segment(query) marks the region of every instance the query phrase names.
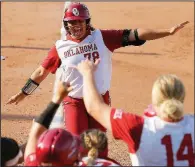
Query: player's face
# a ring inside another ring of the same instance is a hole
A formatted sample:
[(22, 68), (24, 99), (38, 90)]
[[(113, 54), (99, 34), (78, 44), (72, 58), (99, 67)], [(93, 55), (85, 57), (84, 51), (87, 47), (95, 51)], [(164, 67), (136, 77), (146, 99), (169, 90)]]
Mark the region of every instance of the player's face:
[(86, 21), (84, 20), (71, 20), (73, 21), (68, 21), (68, 26), (70, 33), (72, 37), (72, 38), (76, 39), (80, 39), (84, 37), (86, 33), (86, 26), (87, 28)]

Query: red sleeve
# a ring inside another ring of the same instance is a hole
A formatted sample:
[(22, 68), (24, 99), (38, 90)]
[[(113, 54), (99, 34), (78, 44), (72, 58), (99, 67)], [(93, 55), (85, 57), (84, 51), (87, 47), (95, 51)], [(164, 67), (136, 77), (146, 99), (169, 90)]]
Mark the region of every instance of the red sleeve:
[(129, 150), (130, 153), (134, 153), (138, 150), (141, 138), (142, 131), (143, 127), (144, 121), (143, 117), (123, 111), (119, 109), (115, 109), (113, 108), (111, 112), (110, 119), (111, 120), (112, 132), (115, 139), (120, 139), (127, 143)]
[(54, 74), (59, 66), (60, 66), (61, 62), (60, 58), (59, 57), (55, 46), (53, 46), (50, 50), (47, 57), (43, 60), (42, 65), (41, 63), (42, 67), (43, 67), (48, 70), (52, 73)]
[(28, 155), (24, 161), (24, 166), (39, 166), (36, 158), (36, 153), (31, 153), (33, 154)]
[(105, 44), (108, 49), (112, 52), (116, 49), (120, 48), (121, 46), (122, 48), (122, 40), (123, 34), (123, 30), (101, 30), (101, 31), (103, 38)]

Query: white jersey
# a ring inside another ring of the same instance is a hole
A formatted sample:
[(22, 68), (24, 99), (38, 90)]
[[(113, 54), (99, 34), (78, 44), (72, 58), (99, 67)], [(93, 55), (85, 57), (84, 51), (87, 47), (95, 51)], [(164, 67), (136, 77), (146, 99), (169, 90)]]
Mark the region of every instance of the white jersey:
[(91, 32), (91, 35), (88, 35), (83, 41), (79, 43), (69, 40), (58, 40), (56, 43), (56, 47), (57, 51), (62, 63), (61, 66), (63, 72), (62, 73), (61, 78), (64, 82), (68, 82), (73, 87), (73, 91), (71, 91), (68, 95), (74, 98), (82, 98), (83, 96), (82, 87), (83, 89), (83, 82), (82, 75), (75, 69), (70, 66), (72, 65), (76, 65), (87, 58), (91, 60), (91, 61), (95, 61), (97, 58), (101, 58), (100, 64), (99, 64), (95, 73), (95, 82), (99, 93), (102, 94), (106, 93), (110, 88), (111, 76), (112, 71), (111, 58), (112, 52), (105, 46), (102, 35), (100, 30), (96, 30)]
[(177, 122), (167, 122), (161, 119), (157, 116), (150, 117), (144, 116), (144, 117), (129, 113), (122, 110), (113, 108), (111, 111), (110, 119), (112, 127), (112, 133), (115, 139), (120, 139), (124, 141), (128, 145), (130, 157), (133, 166), (195, 166), (194, 137), (194, 115), (185, 115), (181, 121)]
[(182, 121), (176, 123), (172, 123), (166, 122), (161, 119), (157, 116), (150, 118), (145, 117), (143, 129), (140, 142), (139, 149), (134, 154), (130, 154), (133, 166), (190, 166), (190, 164), (195, 164), (191, 160), (195, 161), (194, 146), (194, 116), (186, 115)]
[[(111, 161), (103, 159), (98, 158), (95, 160), (95, 164), (92, 166), (120, 166), (118, 164), (114, 163)], [(88, 157), (85, 157), (81, 159), (83, 160), (79, 162), (78, 166), (87, 166), (86, 163), (86, 162), (88, 159)]]

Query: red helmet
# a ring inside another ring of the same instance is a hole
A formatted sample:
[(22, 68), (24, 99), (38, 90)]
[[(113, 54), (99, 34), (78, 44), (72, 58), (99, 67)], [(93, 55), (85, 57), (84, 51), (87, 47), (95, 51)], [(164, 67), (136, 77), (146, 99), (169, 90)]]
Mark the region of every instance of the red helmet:
[(88, 8), (83, 4), (76, 2), (78, 3), (71, 3), (68, 8), (65, 12), (64, 19), (64, 21), (79, 20), (85, 20), (90, 19), (90, 16)]
[(72, 134), (65, 130), (58, 128), (56, 128), (48, 130), (41, 135), (38, 141), (36, 149), (36, 154), (37, 160), (40, 165), (41, 162), (48, 163), (52, 163), (53, 167), (54, 166), (73, 165), (74, 162), (78, 160), (78, 152), (80, 144), (80, 141), (78, 137), (72, 135)]

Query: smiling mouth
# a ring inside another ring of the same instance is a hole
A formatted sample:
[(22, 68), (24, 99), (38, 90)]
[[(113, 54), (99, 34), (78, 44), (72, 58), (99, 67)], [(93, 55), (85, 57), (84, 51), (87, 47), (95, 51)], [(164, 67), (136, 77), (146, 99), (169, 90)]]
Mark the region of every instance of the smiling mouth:
[(82, 36), (83, 32), (83, 28), (79, 26), (75, 26), (73, 27), (69, 27), (70, 32), (73, 37), (77, 37), (77, 38)]
[(74, 38), (78, 40), (79, 40), (84, 36), (82, 34), (78, 33), (74, 33), (70, 35), (73, 37), (71, 38)]
[(80, 30), (78, 31), (77, 31), (73, 34), (76, 36), (81, 36), (82, 35), (82, 31)]

